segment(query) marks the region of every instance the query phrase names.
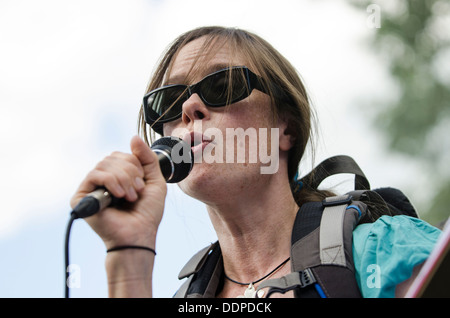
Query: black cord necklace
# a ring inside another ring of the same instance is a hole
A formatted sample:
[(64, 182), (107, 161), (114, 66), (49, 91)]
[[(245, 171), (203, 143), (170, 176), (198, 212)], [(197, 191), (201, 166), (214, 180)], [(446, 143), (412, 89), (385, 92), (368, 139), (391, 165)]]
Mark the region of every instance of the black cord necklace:
[[(239, 285), (246, 286), (248, 285), (247, 289), (244, 294), (244, 296), (239, 296), (242, 297), (251, 297), (251, 298), (255, 297), (256, 292), (254, 287), (253, 285), (258, 283), (269, 277), (274, 274), (274, 273), (285, 265), (290, 259), (290, 257), (289, 257), (280, 264), (274, 269), (266, 275), (259, 279), (255, 281), (248, 283), (243, 283), (232, 279), (225, 274), (224, 275), (226, 279), (234, 283)], [(257, 296), (262, 297), (262, 293)]]

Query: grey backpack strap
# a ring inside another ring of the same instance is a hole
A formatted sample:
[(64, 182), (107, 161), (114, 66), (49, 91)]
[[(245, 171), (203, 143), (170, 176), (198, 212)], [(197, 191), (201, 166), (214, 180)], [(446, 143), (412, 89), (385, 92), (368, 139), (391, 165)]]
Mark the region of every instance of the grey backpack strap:
[(319, 239), (320, 255), (321, 264), (346, 266), (346, 260), (344, 246), (344, 233), (343, 235), (344, 218), (348, 205), (351, 201), (352, 197), (348, 195), (343, 196), (329, 197), (323, 201), (324, 210), (322, 214)]
[(173, 297), (174, 298), (186, 298), (188, 289), (192, 280), (194, 275), (192, 275), (186, 279), (178, 290)]
[(178, 278), (181, 279), (188, 278), (181, 286), (177, 292), (175, 293), (174, 298), (185, 298), (195, 273), (196, 273), (201, 269), (205, 262), (208, 256), (218, 243), (216, 242), (204, 248), (195, 254), (186, 264), (179, 273)]
[[(352, 232), (360, 217), (360, 212), (365, 210), (363, 205), (359, 202), (353, 202), (351, 195), (330, 197), (322, 202), (313, 202), (303, 205), (298, 213), (294, 225), (291, 250), (291, 259), (292, 273), (280, 278), (268, 280), (259, 284), (257, 291), (268, 287), (267, 297), (276, 292), (284, 293), (293, 289), (297, 297), (356, 297), (360, 296), (356, 283), (356, 279), (354, 275), (353, 260), (347, 258), (352, 257)], [(310, 286), (315, 288), (306, 288)]]
[(218, 243), (214, 243), (204, 248), (195, 254), (186, 264), (182, 269), (178, 275), (178, 279), (182, 279), (190, 276), (198, 271), (202, 266), (206, 260), (207, 257), (211, 251), (216, 245)]

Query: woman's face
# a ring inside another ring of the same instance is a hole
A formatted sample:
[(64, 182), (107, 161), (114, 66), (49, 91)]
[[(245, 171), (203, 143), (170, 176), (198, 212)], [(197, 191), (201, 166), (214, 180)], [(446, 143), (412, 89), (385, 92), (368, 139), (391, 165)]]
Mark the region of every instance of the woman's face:
[[(189, 176), (179, 184), (182, 190), (188, 194), (206, 203), (213, 202), (232, 194), (233, 191), (243, 191), (261, 183), (261, 178), (267, 178), (269, 174), (261, 174), (261, 167), (269, 165), (268, 161), (271, 156), (278, 162), (278, 139), (271, 139), (272, 128), (274, 127), (270, 96), (257, 90), (253, 90), (250, 96), (239, 102), (223, 107), (207, 107), (196, 93), (183, 103), (183, 113), (181, 118), (175, 121), (164, 124), (164, 135), (180, 137), (191, 143), (195, 159), (195, 163)], [(173, 63), (171, 71), (166, 80), (166, 84), (184, 84), (191, 85), (198, 82), (204, 77), (229, 65), (238, 66), (249, 66), (247, 61), (241, 56), (232, 55), (228, 45), (224, 45), (215, 52), (214, 56), (208, 56), (202, 51), (203, 37), (189, 43), (182, 48)], [(192, 70), (195, 75), (190, 77), (189, 83), (185, 82), (186, 75)], [(241, 134), (238, 138), (239, 133), (245, 133), (246, 137)], [(270, 152), (276, 152), (276, 157)]]

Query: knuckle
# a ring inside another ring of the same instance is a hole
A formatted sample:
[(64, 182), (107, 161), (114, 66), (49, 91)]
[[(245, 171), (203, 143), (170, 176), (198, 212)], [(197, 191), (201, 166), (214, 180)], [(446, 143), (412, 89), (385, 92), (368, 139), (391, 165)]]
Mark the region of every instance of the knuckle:
[(90, 180), (89, 181), (97, 179), (99, 170), (95, 169), (93, 170), (91, 170), (88, 174), (87, 173), (86, 180)]
[(109, 185), (109, 186), (113, 185), (117, 183), (117, 178), (111, 173), (105, 173), (103, 177), (103, 182), (105, 185)]
[(104, 171), (102, 170), (107, 170), (110, 165), (111, 159), (109, 156), (107, 157), (104, 158), (104, 159), (97, 163), (96, 167), (95, 165), (95, 170), (99, 170)]
[(125, 154), (119, 151), (114, 151), (108, 156), (111, 157), (121, 157)]
[(125, 186), (125, 187), (129, 185), (130, 181), (130, 179), (129, 175), (125, 174), (119, 174), (121, 175), (117, 175), (117, 179), (119, 183), (123, 186)]
[(125, 158), (126, 160), (126, 161), (130, 163), (134, 168), (138, 170), (138, 171), (143, 170), (142, 166), (139, 160), (135, 155), (130, 154)]

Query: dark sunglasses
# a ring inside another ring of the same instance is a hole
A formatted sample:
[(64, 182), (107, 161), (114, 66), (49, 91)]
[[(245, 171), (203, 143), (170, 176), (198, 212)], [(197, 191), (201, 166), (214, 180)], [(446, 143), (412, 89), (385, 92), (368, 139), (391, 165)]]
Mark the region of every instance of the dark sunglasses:
[(237, 66), (220, 70), (208, 75), (196, 84), (190, 85), (183, 85), (179, 84), (164, 86), (150, 92), (144, 96), (143, 103), (144, 116), (146, 123), (150, 125), (157, 133), (162, 135), (162, 130), (163, 124), (177, 119), (181, 117), (183, 103), (193, 94), (197, 93), (205, 105), (212, 107), (220, 107), (238, 102), (246, 98), (251, 94), (254, 88), (266, 93), (262, 85), (262, 79), (244, 66)]

